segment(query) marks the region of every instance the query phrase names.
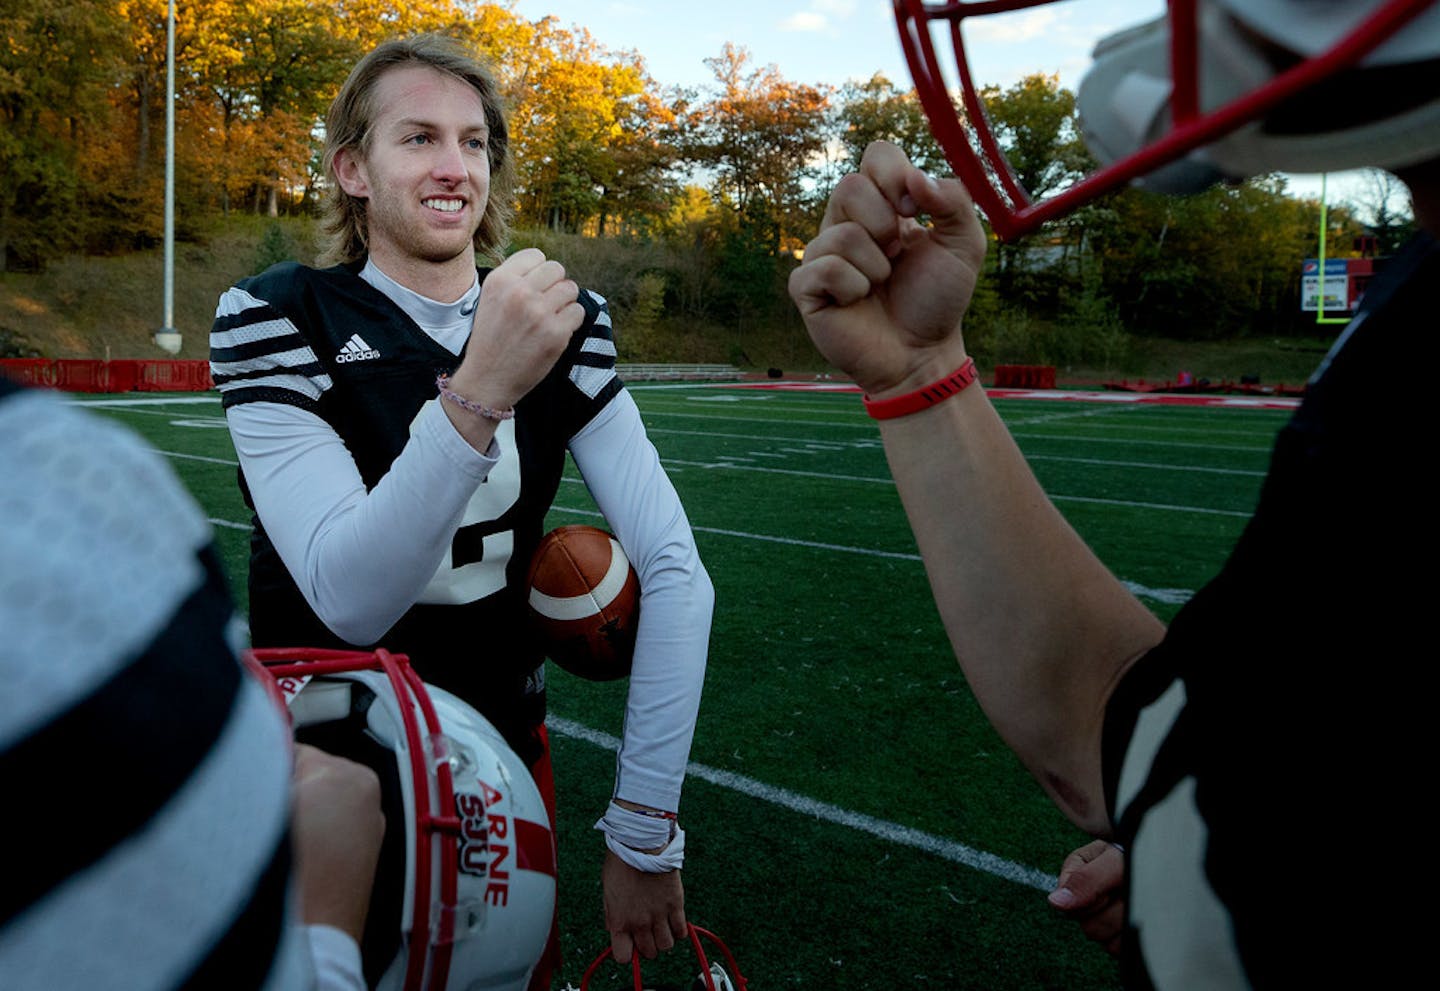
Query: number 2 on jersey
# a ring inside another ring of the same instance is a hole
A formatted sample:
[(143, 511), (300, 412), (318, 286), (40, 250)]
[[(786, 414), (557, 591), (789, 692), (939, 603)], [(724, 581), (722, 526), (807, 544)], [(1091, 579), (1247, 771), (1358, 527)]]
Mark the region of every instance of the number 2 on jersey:
[(420, 596), (420, 602), (446, 604), (468, 603), (500, 591), (506, 584), (506, 567), (514, 551), (514, 531), (497, 523), (519, 500), (521, 489), (519, 460), (515, 449), (514, 420), (505, 420), (496, 427), (495, 442), (502, 456), (485, 482), (477, 487), (467, 506), (455, 538), (435, 574)]

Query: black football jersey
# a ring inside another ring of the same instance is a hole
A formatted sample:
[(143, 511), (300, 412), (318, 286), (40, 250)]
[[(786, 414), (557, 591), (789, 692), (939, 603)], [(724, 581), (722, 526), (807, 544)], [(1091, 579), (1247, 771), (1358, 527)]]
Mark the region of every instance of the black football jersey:
[[(467, 699), (513, 741), (543, 720), (544, 698), (532, 680), (544, 659), (525, 622), (525, 572), (562, 477), (568, 440), (620, 391), (608, 313), (600, 297), (581, 290), (586, 319), (551, 372), (517, 404), (515, 419), (501, 422), (495, 436), (502, 459), (471, 499), (444, 563), (417, 602), (375, 645), (407, 655), (422, 677)], [(425, 403), (438, 401), (435, 379), (457, 367), (459, 359), (433, 340), (401, 308), (347, 265), (319, 271), (287, 262), (239, 284), (235, 289), (252, 297), (243, 310), (215, 321), (225, 346), (212, 346), (212, 368), (226, 408), (256, 401), (288, 403), (309, 410), (329, 424), (348, 447), (367, 489), (373, 489), (409, 440), (411, 426)], [(251, 637), (256, 646), (344, 646), (312, 611), (255, 517), (249, 576)], [(240, 484), (253, 511), (242, 470)]]

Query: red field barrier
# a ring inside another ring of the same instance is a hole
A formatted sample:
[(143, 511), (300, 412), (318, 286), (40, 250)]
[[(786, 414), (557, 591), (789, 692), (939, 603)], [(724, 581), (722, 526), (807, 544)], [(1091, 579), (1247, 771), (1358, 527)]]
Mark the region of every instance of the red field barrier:
[(994, 387), (1004, 388), (1052, 389), (1056, 388), (1056, 369), (1052, 366), (1010, 365), (996, 365)]
[(54, 387), (57, 382), (56, 362), (52, 359), (34, 358), (25, 359), (0, 359), (0, 371), (15, 381), (34, 386)]
[(0, 372), (24, 384), (61, 389), (65, 391), (99, 393), (174, 391), (193, 392), (213, 389), (208, 362), (203, 360), (170, 360), (118, 359), (107, 361), (95, 359), (27, 359), (0, 359)]

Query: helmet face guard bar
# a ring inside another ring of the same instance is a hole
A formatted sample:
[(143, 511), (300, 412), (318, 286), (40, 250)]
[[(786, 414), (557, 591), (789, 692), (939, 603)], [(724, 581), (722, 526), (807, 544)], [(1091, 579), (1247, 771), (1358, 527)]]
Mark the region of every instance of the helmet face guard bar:
[[(691, 924), (688, 927), (688, 937), (701, 967), (703, 981), (706, 991), (718, 991), (711, 973), (709, 961), (703, 949), (700, 939), (701, 935), (713, 942), (721, 950), (738, 991), (746, 991), (747, 983), (733, 955), (724, 942), (712, 932)], [(588, 991), (590, 979), (603, 963), (612, 956), (612, 949), (607, 945), (587, 968), (581, 979), (580, 991)], [(639, 953), (632, 953), (631, 965), (634, 991), (643, 991), (640, 957)]]
[[(274, 698), (284, 700), (276, 685), (284, 678), (302, 678), (366, 670), (382, 672), (391, 683), (409, 744), (407, 748), (412, 776), (417, 827), (415, 838), (415, 895), (404, 983), (405, 991), (420, 991), (428, 961), (431, 965), (427, 988), (444, 989), (448, 979), (458, 897), (458, 846), (461, 824), (456, 812), (452, 773), (439, 719), (427, 690), (405, 655), (394, 655), (382, 649), (373, 652), (320, 649), (273, 648), (245, 650), (241, 659), (253, 671), (258, 668), (265, 673)], [(432, 851), (438, 840), (440, 862), (438, 902), (434, 904), (437, 918), (431, 920)], [(427, 758), (433, 763), (437, 786), (436, 807), (432, 809), (428, 786)], [(418, 708), (425, 725), (423, 734), (414, 712)]]
[[(1097, 171), (1048, 199), (1036, 202), (1022, 189), (990, 126), (973, 81), (962, 34), (962, 22), (969, 17), (1014, 12), (1058, 0), (952, 0), (948, 2), (892, 0), (902, 46), (919, 97), (935, 135), (951, 165), (1002, 240), (1015, 239), (1133, 179), (1181, 157), (1258, 118), (1302, 90), (1357, 63), (1435, 1), (1431, 0), (1387, 0), (1323, 54), (1301, 61), (1245, 95), (1206, 114), (1199, 107), (1197, 0), (1168, 0), (1171, 78), (1169, 131), (1153, 143)], [(947, 90), (931, 33), (933, 21), (946, 23), (954, 50), (965, 117), (962, 122)]]

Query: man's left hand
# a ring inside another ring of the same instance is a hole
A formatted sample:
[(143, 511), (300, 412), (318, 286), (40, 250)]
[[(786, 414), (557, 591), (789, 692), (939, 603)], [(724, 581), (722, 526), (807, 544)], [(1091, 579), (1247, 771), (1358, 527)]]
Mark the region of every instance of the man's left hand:
[(688, 930), (684, 909), (684, 895), (680, 870), (657, 874), (643, 872), (632, 868), (607, 849), (602, 874), (606, 927), (610, 934), (613, 957), (619, 964), (628, 964), (634, 951), (646, 958), (653, 958), (660, 952), (672, 948), (677, 940), (686, 939)]

